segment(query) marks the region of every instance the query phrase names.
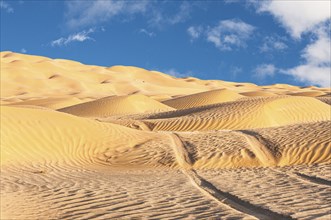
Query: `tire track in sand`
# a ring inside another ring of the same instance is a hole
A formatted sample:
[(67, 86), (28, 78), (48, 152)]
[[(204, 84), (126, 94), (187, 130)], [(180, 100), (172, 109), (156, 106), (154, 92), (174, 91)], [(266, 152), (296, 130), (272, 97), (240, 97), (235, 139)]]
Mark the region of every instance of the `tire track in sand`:
[(293, 219), (292, 217), (277, 213), (259, 206), (256, 206), (248, 202), (243, 200), (236, 196), (229, 193), (223, 191), (217, 188), (211, 183), (199, 176), (193, 168), (192, 166), (194, 161), (193, 160), (186, 149), (185, 145), (177, 134), (173, 133), (168, 133), (169, 137), (172, 141), (173, 150), (175, 154), (177, 162), (182, 173), (186, 175), (193, 185), (203, 193), (220, 204), (220, 205), (229, 207), (235, 210), (255, 217), (259, 219)]
[(234, 133), (239, 135), (240, 136), (244, 137), (251, 151), (255, 154), (258, 159), (262, 164), (264, 166), (268, 167), (277, 165), (277, 160), (273, 153), (266, 147), (266, 143), (261, 139), (252, 134), (248, 133), (248, 131), (231, 131), (231, 133)]
[(230, 131), (237, 134), (245, 138), (251, 151), (255, 154), (262, 164), (263, 165), (270, 168), (273, 171), (283, 175), (286, 175), (292, 178), (301, 180), (301, 181), (312, 184), (321, 185), (331, 186), (331, 181), (321, 178), (313, 176), (311, 176), (298, 172), (282, 172), (273, 168), (271, 168), (277, 166), (277, 160), (273, 153), (266, 147), (267, 145), (263, 139), (259, 138), (255, 135), (252, 133), (248, 131)]

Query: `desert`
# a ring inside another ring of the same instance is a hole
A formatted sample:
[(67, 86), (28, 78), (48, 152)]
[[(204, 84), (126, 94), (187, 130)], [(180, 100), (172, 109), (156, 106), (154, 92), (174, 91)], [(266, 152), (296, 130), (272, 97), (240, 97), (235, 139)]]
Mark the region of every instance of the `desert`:
[(331, 88), (278, 84), (259, 86), (252, 83), (240, 83), (217, 80), (203, 80), (193, 77), (178, 78), (156, 71), (130, 66), (116, 66), (108, 67), (87, 65), (74, 61), (3, 51), (1, 55), (1, 219), (248, 219), (330, 219), (331, 189)]

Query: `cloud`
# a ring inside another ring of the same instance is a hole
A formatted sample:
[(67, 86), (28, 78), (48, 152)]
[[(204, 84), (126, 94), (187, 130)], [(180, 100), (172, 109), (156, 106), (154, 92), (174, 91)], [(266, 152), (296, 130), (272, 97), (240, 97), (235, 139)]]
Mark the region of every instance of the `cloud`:
[(187, 30), (188, 33), (192, 41), (199, 38), (203, 32), (203, 28), (202, 26), (198, 26), (194, 27), (195, 26), (190, 26)]
[(66, 24), (70, 29), (75, 29), (88, 26), (93, 25), (107, 21), (118, 15), (131, 15), (139, 13), (143, 13), (146, 11), (149, 1), (116, 1), (112, 0), (106, 1), (102, 0), (86, 1), (75, 0), (75, 1), (66, 1)]
[(285, 69), (281, 70), (282, 73), (293, 76), (297, 80), (301, 82), (317, 85), (325, 87), (331, 87), (331, 51), (330, 53), (331, 47), (330, 36), (326, 33), (324, 31), (320, 31), (318, 35), (318, 39), (314, 42), (310, 44), (303, 50), (301, 55), (304, 60), (304, 63), (295, 67), (289, 69)]
[(138, 32), (146, 35), (150, 37), (153, 37), (157, 35), (153, 32), (152, 31), (148, 31), (148, 30), (141, 28), (143, 29), (138, 30), (140, 31)]
[(89, 40), (95, 40), (88, 35), (92, 33), (96, 30), (91, 28), (90, 29), (79, 32), (75, 34), (70, 35), (67, 37), (62, 37), (56, 40), (54, 40), (51, 42), (51, 46), (55, 47), (56, 46), (64, 46), (70, 44), (68, 43), (77, 42), (83, 42)]
[(283, 70), (282, 69), (282, 73), (288, 74), (294, 76), (296, 80), (306, 83), (317, 85), (324, 87), (331, 87), (331, 78), (330, 74), (331, 72), (331, 68), (329, 67), (319, 67), (312, 65), (307, 64), (309, 65), (301, 65), (291, 69)]
[[(75, 0), (71, 1), (66, 1), (65, 6), (66, 6), (65, 19), (66, 26), (71, 30), (75, 30), (92, 26), (100, 25), (101, 23), (108, 22), (120, 17), (121, 21), (126, 21), (132, 18), (136, 15), (139, 15), (145, 17), (148, 25), (152, 27), (162, 28), (167, 25), (173, 25), (187, 21), (190, 17), (194, 4), (187, 1), (180, 2), (180, 4), (167, 1), (152, 1), (146, 0), (134, 1), (102, 0), (86, 1)], [(173, 7), (174, 5), (174, 10), (164, 10), (164, 8)]]
[(19, 51), (22, 53), (27, 53), (27, 50), (24, 48), (23, 48)]
[(218, 25), (214, 27), (208, 27), (205, 33), (207, 41), (213, 43), (218, 49), (223, 50), (231, 50), (236, 47), (245, 47), (246, 45), (246, 41), (252, 34), (255, 27), (242, 21), (238, 19), (233, 19), (229, 20), (224, 20), (220, 21)]
[(6, 2), (1, 0), (0, 3), (0, 8), (4, 10), (8, 13), (13, 13), (14, 11), (14, 10), (9, 3)]
[[(150, 15), (147, 15), (148, 19), (148, 23), (153, 27), (157, 27), (159, 28), (163, 27), (167, 25), (173, 25), (187, 21), (190, 17), (193, 8), (192, 4), (189, 3), (185, 1), (180, 4), (180, 5), (178, 10), (174, 13), (173, 14), (165, 13), (160, 4), (162, 4), (163, 3), (151, 4), (149, 5), (150, 9)], [(177, 2), (175, 5), (177, 6)]]
[(238, 74), (242, 73), (243, 69), (241, 67), (235, 66), (231, 66), (230, 71), (232, 77), (235, 78), (236, 78)]
[(213, 43), (217, 48), (223, 51), (230, 51), (236, 48), (242, 47), (246, 47), (246, 42), (250, 37), (255, 29), (255, 27), (238, 19), (232, 19), (228, 20), (223, 20), (219, 21), (218, 25), (213, 27), (207, 26), (208, 27), (198, 26), (190, 26), (187, 31), (192, 41), (197, 39), (203, 36), (207, 42)]
[(282, 38), (278, 36), (277, 37), (273, 36), (267, 36), (263, 39), (263, 43), (260, 47), (260, 52), (267, 52), (276, 51), (282, 51), (288, 48), (287, 44), (284, 43), (284, 38)]
[(258, 65), (253, 71), (254, 73), (254, 77), (258, 78), (259, 79), (263, 79), (269, 76), (269, 77), (273, 77), (277, 69), (273, 64), (260, 64), (262, 65)]
[(320, 34), (319, 32), (318, 39), (313, 43), (308, 45), (303, 51), (302, 57), (311, 65), (320, 66), (330, 65), (331, 55), (331, 46), (330, 37), (325, 32), (321, 32)]
[[(301, 51), (301, 56), (303, 60), (300, 64), (294, 67), (286, 69), (279, 69), (279, 72), (285, 74), (292, 76), (295, 80), (306, 83), (327, 87), (331, 87), (331, 82), (330, 78), (331, 72), (331, 60), (330, 53), (331, 48), (330, 35), (331, 14), (330, 10), (331, 6), (331, 2), (329, 1), (318, 0), (314, 1), (284, 1), (271, 0), (267, 1), (252, 1), (257, 8), (257, 12), (267, 12), (273, 15), (294, 39), (300, 40), (303, 35), (310, 36), (312, 41)], [(262, 50), (266, 48), (262, 47)]]
[(300, 39), (302, 34), (313, 30), (317, 26), (329, 19), (330, 19), (330, 15), (331, 1), (327, 0), (311, 1), (285, 1), (271, 0), (269, 1), (255, 1), (259, 12), (267, 12), (273, 15), (286, 29), (290, 33), (293, 38)]
[(173, 68), (168, 69), (160, 70), (155, 70), (161, 72), (174, 77), (179, 78), (183, 78), (191, 76), (195, 75), (194, 74), (192, 71), (188, 71), (184, 73), (180, 72)]

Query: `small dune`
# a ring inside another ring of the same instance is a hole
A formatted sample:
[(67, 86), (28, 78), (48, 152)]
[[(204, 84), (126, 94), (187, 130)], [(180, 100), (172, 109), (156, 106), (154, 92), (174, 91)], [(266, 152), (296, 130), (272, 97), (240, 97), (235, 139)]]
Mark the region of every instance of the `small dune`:
[(322, 96), (326, 94), (325, 92), (319, 91), (307, 91), (303, 92), (290, 93), (287, 95), (296, 96), (304, 96), (313, 97)]
[(218, 89), (220, 90), (215, 90), (199, 93), (194, 94), (180, 97), (168, 100), (161, 102), (167, 105), (176, 109), (185, 109), (189, 108), (196, 107), (213, 104), (236, 100), (243, 97), (237, 93), (226, 89)]
[(120, 115), (133, 114), (153, 112), (168, 111), (173, 110), (173, 108), (167, 106), (157, 101), (147, 97), (143, 95), (130, 95), (128, 96), (113, 96), (100, 99), (76, 105), (70, 106), (65, 108), (59, 109), (59, 111), (72, 114), (77, 116), (88, 117), (108, 117), (116, 115)]
[(39, 99), (27, 100), (9, 104), (12, 106), (21, 106), (30, 105), (44, 107), (52, 109), (56, 109), (63, 108), (69, 106), (75, 105), (84, 102), (79, 99), (74, 97), (59, 97), (57, 98), (53, 97), (55, 98), (45, 98)]
[(268, 127), (310, 122), (327, 120), (331, 120), (330, 110), (330, 106), (313, 98), (307, 97), (276, 96), (278, 97), (247, 98), (236, 101), (194, 108), (156, 114), (149, 116), (143, 121), (149, 124), (154, 130), (177, 131), (199, 131), (221, 129), (247, 129)]

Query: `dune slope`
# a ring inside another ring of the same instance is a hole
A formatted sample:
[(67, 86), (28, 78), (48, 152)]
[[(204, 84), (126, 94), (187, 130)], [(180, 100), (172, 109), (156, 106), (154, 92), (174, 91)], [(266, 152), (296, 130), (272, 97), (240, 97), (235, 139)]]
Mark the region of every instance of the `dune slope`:
[(305, 97), (277, 96), (278, 97), (249, 98), (238, 100), (238, 101), (187, 109), (156, 114), (148, 116), (143, 120), (151, 129), (156, 130), (179, 131), (196, 131), (222, 129), (242, 129), (259, 128), (286, 125), (292, 124), (327, 120), (331, 120), (330, 106), (313, 98)]
[(199, 93), (181, 97), (168, 100), (161, 102), (176, 109), (183, 109), (202, 106), (207, 105), (225, 102), (229, 101), (233, 101), (243, 97), (237, 93), (230, 91), (226, 89), (222, 89), (218, 90), (215, 90)]
[(115, 115), (122, 115), (153, 112), (170, 111), (174, 109), (161, 103), (157, 101), (143, 95), (130, 95), (128, 96), (114, 96), (102, 98), (97, 100), (75, 105), (60, 109), (57, 111), (68, 113), (79, 116), (86, 117), (107, 117)]

